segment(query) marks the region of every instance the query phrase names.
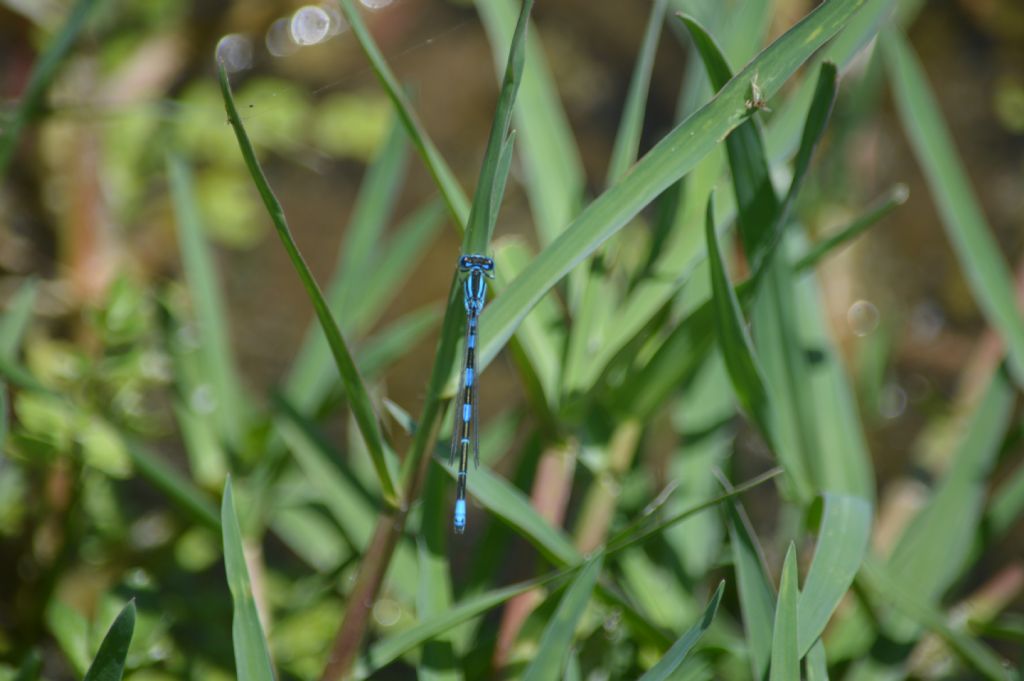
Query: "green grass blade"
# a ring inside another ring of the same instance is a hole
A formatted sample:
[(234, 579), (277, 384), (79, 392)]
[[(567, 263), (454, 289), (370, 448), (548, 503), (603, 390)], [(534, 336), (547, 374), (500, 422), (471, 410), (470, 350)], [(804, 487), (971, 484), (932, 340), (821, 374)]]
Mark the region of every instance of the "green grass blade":
[(413, 143), (420, 153), (459, 229), (463, 230), (466, 226), (470, 210), (469, 202), (452, 171), (427, 133), (399, 82), (390, 69), (379, 48), (364, 23), (354, 0), (339, 0), (341, 12), (367, 57), (382, 86), (392, 102)]
[(805, 676), (808, 681), (829, 681), (826, 652), (822, 642), (819, 638), (809, 650), (805, 659)]
[(538, 648), (522, 677), (524, 681), (542, 681), (558, 678), (562, 675), (569, 650), (572, 644), (576, 628), (592, 595), (603, 565), (603, 555), (599, 554), (597, 557), (587, 562), (564, 594), (553, 617), (548, 623), (540, 639)]
[(138, 444), (129, 443), (127, 451), (135, 471), (165, 495), (175, 505), (193, 519), (213, 529), (220, 530), (220, 521), (215, 507), (207, 496), (194, 486), (191, 481), (185, 478), (173, 468), (152, 452)]
[(339, 371), (349, 404), (366, 446), (381, 486), (382, 495), (389, 504), (395, 505), (399, 503), (400, 496), (394, 474), (388, 464), (379, 423), (368, 393), (335, 320), (318, 286), (295, 243), (280, 205), (267, 182), (237, 111), (224, 65), (219, 63), (218, 68), (221, 89), (226, 109), (246, 164), (288, 255), (308, 294), (327, 339)]
[[(547, 245), (566, 227), (576, 212), (585, 182), (584, 170), (566, 114), (562, 106), (539, 40), (534, 32), (527, 37), (525, 68), (514, 114), (521, 140), (520, 153), (525, 187), (541, 243)], [(497, 69), (504, 67), (515, 29), (516, 11), (514, 0), (479, 0), (475, 5), (487, 32)]]
[[(429, 468), (424, 486), (422, 514), (417, 542), (418, 569), (419, 579), (416, 602), (417, 620), (424, 621), (440, 616), (452, 608), (451, 584), (446, 546), (449, 523), (449, 507), (446, 501), (447, 479), (443, 472), (434, 467)], [(455, 668), (454, 637), (450, 634), (425, 643), (418, 668), (419, 680), (424, 681), (438, 681), (461, 678)]]
[(805, 656), (821, 635), (831, 616), (852, 584), (867, 551), (872, 526), (872, 508), (866, 500), (856, 497), (827, 493), (823, 496), (823, 511), (814, 556), (798, 599), (798, 653)]
[(1010, 529), (1024, 511), (1024, 465), (1019, 465), (1016, 471), (996, 490), (985, 517), (985, 527), (988, 534), (993, 537), (1000, 538)]
[[(507, 154), (507, 158), (511, 159), (511, 153), (505, 149), (513, 114), (513, 109), (523, 75), (525, 56), (526, 33), (534, 0), (523, 0), (521, 10), (510, 44), (502, 84), (473, 202), (462, 247), (464, 254), (488, 254), (490, 237), (497, 217), (495, 213), (495, 194), (504, 191), (504, 182), (500, 170), (502, 156)], [(501, 187), (496, 186), (501, 179)]]
[(199, 361), (202, 375), (209, 383), (213, 391), (215, 406), (209, 417), (216, 425), (222, 440), (235, 448), (239, 447), (246, 427), (244, 394), (235, 367), (228, 327), (229, 316), (218, 281), (214, 259), (207, 243), (195, 194), (192, 174), (184, 159), (176, 154), (169, 154), (166, 161), (169, 181), (176, 217), (176, 225), (180, 251), (191, 301), (195, 313), (199, 339)]
[(938, 104), (928, 84), (924, 71), (903, 35), (896, 30), (885, 32), (882, 42), (883, 53), (892, 82), (892, 91), (905, 132), (924, 174), (949, 238), (977, 302), (991, 324), (999, 333), (1008, 348), (1011, 369), (1018, 385), (1024, 385), (1024, 321), (1017, 307), (1012, 276), (971, 187), (967, 173), (957, 153), (951, 135), (942, 118)]
[(50, 85), (59, 67), (76, 40), (93, 8), (99, 4), (98, 0), (79, 0), (71, 8), (66, 21), (63, 26), (34, 66), (18, 106), (0, 134), (0, 177), (4, 176), (10, 161), (15, 152), (21, 131), (38, 112), (45, 92)]
[(710, 627), (715, 615), (724, 590), (725, 581), (721, 581), (699, 620), (689, 629), (685, 633), (653, 667), (641, 677), (639, 681), (668, 681), (685, 660), (688, 654), (706, 630)]
[(739, 505), (730, 502), (727, 506), (728, 514), (730, 543), (743, 622), (754, 678), (762, 680), (769, 666), (776, 595), (769, 579), (763, 553), (755, 535)]
[(435, 305), (429, 305), (413, 311), (397, 319), (391, 324), (367, 339), (357, 354), (357, 363), (369, 378), (374, 378), (395, 362), (408, 355), (412, 348), (418, 344), (431, 329), (435, 328), (440, 320), (440, 311)]
[(749, 87), (755, 73), (764, 95), (769, 98), (780, 89), (783, 82), (820, 46), (839, 31), (866, 0), (834, 0), (820, 6), (750, 62), (716, 97), (673, 130), (634, 166), (633, 170), (589, 205), (557, 239), (544, 249), (523, 273), (485, 310), (481, 324), (481, 367), (486, 366), (509, 339), (522, 319), (545, 294), (571, 270), (632, 219), (641, 209), (696, 166), (699, 161), (716, 147), (719, 141), (748, 117), (744, 103), (749, 96)]
[(759, 367), (736, 294), (728, 279), (719, 249), (714, 227), (713, 202), (709, 200), (705, 229), (708, 246), (712, 294), (712, 304), (719, 345), (736, 395), (739, 402), (758, 427), (768, 442), (772, 442), (771, 417), (763, 375)]
[(93, 661), (84, 677), (84, 681), (121, 681), (124, 671), (125, 661), (134, 631), (136, 616), (136, 607), (133, 599), (124, 607), (113, 622), (105, 636)]
[(0, 357), (10, 363), (15, 363), (25, 333), (31, 321), (39, 286), (37, 280), (31, 279), (21, 285), (10, 300), (0, 319)]
[(905, 185), (897, 184), (877, 199), (860, 215), (851, 222), (815, 244), (797, 261), (793, 265), (793, 270), (799, 273), (814, 267), (827, 256), (831, 255), (876, 224), (894, 209), (906, 202), (910, 192)]
[(229, 588), (232, 594), (233, 608), (232, 634), (237, 677), (251, 681), (275, 681), (269, 650), (253, 596), (245, 558), (240, 528), (233, 500), (230, 476), (225, 485), (221, 511), (221, 519), (225, 568)]
[(11, 681), (38, 681), (42, 668), (42, 657), (37, 648), (32, 648), (23, 658), (20, 664), (17, 672)]
[(659, 40), (667, 7), (667, 0), (654, 0), (626, 97), (626, 102), (617, 132), (607, 173), (607, 184), (612, 185), (621, 178), (638, 157), (645, 109)]
[(790, 543), (783, 566), (773, 630), (771, 663), (769, 681), (793, 681), (799, 678), (799, 664), (800, 658), (797, 641), (798, 621), (797, 601), (799, 592), (795, 545)]

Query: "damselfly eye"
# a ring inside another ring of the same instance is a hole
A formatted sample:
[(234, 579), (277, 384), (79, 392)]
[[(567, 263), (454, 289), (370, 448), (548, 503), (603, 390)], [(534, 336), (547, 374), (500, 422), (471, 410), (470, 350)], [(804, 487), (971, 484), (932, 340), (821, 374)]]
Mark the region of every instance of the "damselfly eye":
[(459, 267), (462, 269), (468, 269), (471, 265), (470, 261), (468, 256), (461, 256), (459, 260)]

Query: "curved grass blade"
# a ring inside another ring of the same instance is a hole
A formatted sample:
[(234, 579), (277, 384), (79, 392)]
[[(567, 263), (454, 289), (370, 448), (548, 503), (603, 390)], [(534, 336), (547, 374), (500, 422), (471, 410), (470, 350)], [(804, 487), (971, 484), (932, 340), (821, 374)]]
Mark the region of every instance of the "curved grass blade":
[(8, 302), (7, 306), (0, 318), (0, 357), (11, 363), (15, 362), (25, 333), (31, 320), (38, 292), (39, 284), (35, 279), (30, 279), (22, 284)]
[[(523, 169), (524, 183), (541, 244), (550, 243), (569, 222), (576, 212), (585, 181), (581, 158), (538, 38), (534, 35), (527, 37), (525, 48), (525, 68), (514, 114), (521, 138), (520, 153)], [(515, 1), (511, 0), (479, 0), (475, 5), (487, 32), (497, 69), (504, 68), (516, 25)]]
[(714, 228), (713, 199), (709, 200), (705, 227), (708, 248), (712, 293), (712, 304), (719, 345), (738, 401), (756, 424), (768, 443), (773, 442), (772, 425), (764, 379), (753, 349), (753, 345), (744, 321), (737, 296), (726, 275)]
[(542, 681), (558, 678), (562, 675), (567, 657), (574, 638), (575, 630), (592, 595), (603, 565), (603, 555), (599, 554), (586, 563), (564, 594), (553, 617), (548, 623), (540, 639), (539, 646), (522, 677), (524, 681)]
[(798, 625), (798, 611), (797, 607), (798, 589), (798, 580), (795, 545), (791, 542), (784, 562), (773, 629), (772, 650), (769, 681), (793, 681), (799, 678)]
[(842, 28), (866, 0), (833, 0), (820, 6), (755, 58), (713, 99), (673, 130), (634, 166), (631, 172), (591, 203), (556, 240), (543, 250), (527, 268), (486, 310), (481, 321), (481, 367), (486, 366), (509, 339), (522, 319), (543, 296), (571, 270), (626, 224), (643, 208), (672, 184), (685, 175), (729, 133), (747, 118), (745, 103), (755, 73), (764, 96), (771, 97), (811, 54)]
[(644, 115), (653, 69), (655, 57), (667, 7), (667, 0), (654, 0), (631, 79), (625, 105), (616, 136), (608, 169), (606, 184), (611, 185), (620, 179), (636, 160), (639, 152)]
[(1017, 307), (1012, 276), (976, 197), (922, 68), (906, 39), (897, 29), (884, 33), (882, 42), (883, 54), (892, 82), (892, 91), (904, 129), (927, 181), (944, 226), (979, 306), (1006, 344), (1013, 376), (1019, 386), (1024, 385), (1024, 320)]
[(641, 677), (639, 681), (668, 681), (685, 660), (688, 654), (706, 630), (710, 627), (715, 615), (724, 590), (725, 581), (721, 581), (701, 617), (669, 650), (650, 670)]
[(199, 338), (199, 360), (203, 375), (213, 389), (215, 407), (209, 418), (215, 423), (223, 442), (239, 448), (245, 429), (245, 399), (236, 370), (227, 325), (228, 315), (217, 277), (215, 265), (207, 243), (195, 194), (192, 174), (184, 159), (176, 154), (169, 154), (166, 161), (171, 194), (175, 210), (177, 234), (191, 302), (195, 312)]
[(872, 525), (872, 508), (867, 501), (857, 497), (827, 493), (823, 497), (823, 514), (814, 555), (798, 600), (798, 652), (801, 657), (806, 655), (821, 635), (831, 616), (853, 582), (867, 551)]
[(466, 226), (470, 210), (469, 202), (454, 174), (425, 130), (407, 96), (385, 60), (379, 48), (369, 32), (353, 0), (339, 0), (341, 12), (367, 57), (383, 88), (391, 100), (411, 139), (421, 155), (460, 231)]
[(4, 176), (10, 161), (14, 154), (21, 131), (38, 112), (44, 93), (51, 83), (60, 65), (80, 33), (90, 12), (98, 4), (98, 0), (79, 0), (72, 7), (64, 25), (34, 66), (27, 85), (18, 106), (0, 134), (0, 177)]
[(368, 393), (335, 320), (314, 278), (293, 239), (282, 208), (270, 187), (260, 166), (234, 103), (227, 74), (223, 64), (217, 64), (221, 90), (230, 122), (234, 130), (247, 166), (285, 249), (310, 298), (337, 365), (349, 404), (374, 466), (385, 501), (394, 506), (400, 504), (400, 496), (394, 474), (388, 464), (378, 419)]
[(116, 618), (105, 636), (95, 657), (84, 677), (84, 681), (121, 681), (124, 671), (125, 661), (135, 627), (136, 611), (134, 598), (124, 607)]
[(221, 511), (221, 519), (225, 568), (228, 585), (232, 594), (233, 606), (232, 634), (236, 669), (239, 678), (249, 681), (275, 681), (269, 650), (253, 596), (248, 571), (245, 560), (241, 534), (232, 494), (230, 475), (225, 485)]

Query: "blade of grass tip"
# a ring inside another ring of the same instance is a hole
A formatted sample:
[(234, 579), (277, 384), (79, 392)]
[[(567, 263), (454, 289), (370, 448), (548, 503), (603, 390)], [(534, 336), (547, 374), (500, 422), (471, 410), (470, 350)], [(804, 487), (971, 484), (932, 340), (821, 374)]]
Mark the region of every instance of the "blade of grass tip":
[(655, 665), (642, 676), (639, 681), (667, 681), (685, 661), (686, 657), (712, 623), (724, 590), (725, 582), (721, 581), (699, 620), (689, 629), (684, 634)]
[(823, 507), (819, 533), (813, 559), (798, 599), (798, 653), (805, 656), (823, 632), (830, 618), (851, 585), (867, 552), (872, 524), (872, 507), (866, 500), (851, 496), (827, 493), (822, 498)]
[(797, 641), (798, 621), (797, 599), (798, 595), (798, 580), (795, 545), (791, 542), (784, 562), (774, 623), (769, 681), (791, 681), (799, 678), (799, 664), (800, 658)]
[(709, 200), (706, 222), (706, 232), (712, 291), (712, 302), (719, 345), (738, 401), (757, 426), (768, 443), (773, 442), (770, 410), (763, 375), (757, 361), (735, 292), (727, 277), (714, 229), (713, 200)]
[(544, 681), (561, 677), (569, 650), (572, 645), (576, 628), (592, 595), (603, 565), (603, 555), (599, 554), (587, 563), (567, 589), (554, 615), (545, 628), (540, 638), (539, 645), (523, 675), (523, 681)]
[(733, 129), (748, 118), (744, 101), (749, 98), (750, 84), (756, 73), (764, 97), (772, 97), (782, 84), (816, 50), (843, 27), (865, 0), (833, 0), (821, 5), (751, 61), (717, 96), (675, 128), (635, 165), (633, 170), (589, 205), (527, 268), (485, 311), (481, 323), (480, 366), (485, 367), (509, 339), (522, 319), (539, 300), (572, 269), (626, 224), (644, 207), (692, 169)]
[(819, 638), (809, 650), (805, 659), (805, 674), (807, 681), (829, 681), (826, 652), (822, 642)]
[(883, 54), (892, 83), (892, 91), (905, 132), (924, 174), (946, 231), (976, 300), (986, 317), (1006, 343), (1012, 372), (1018, 386), (1024, 386), (1024, 319), (1017, 308), (1012, 275), (994, 238), (942, 116), (923, 69), (906, 39), (897, 29), (884, 32), (882, 42)]
[[(535, 34), (527, 37), (525, 67), (514, 113), (517, 128), (521, 131), (520, 155), (525, 188), (541, 244), (550, 243), (577, 212), (585, 181), (580, 155), (539, 40)], [(515, 0), (484, 0), (475, 3), (492, 48), (493, 59), (500, 76), (512, 41), (517, 19)]]
[(125, 663), (134, 630), (136, 617), (136, 606), (133, 598), (121, 611), (113, 622), (105, 636), (93, 661), (84, 677), (84, 681), (120, 681), (123, 675)]
[(233, 607), (232, 633), (236, 670), (238, 677), (247, 681), (275, 681), (269, 650), (253, 596), (244, 554), (240, 528), (233, 500), (230, 475), (225, 485), (221, 511), (221, 519), (225, 568), (228, 585), (232, 595)]
[(667, 6), (667, 0), (654, 0), (626, 97), (625, 105), (615, 140), (607, 174), (606, 185), (612, 185), (622, 177), (638, 157), (645, 109), (659, 40), (663, 25)]
[(54, 78), (59, 67), (76, 40), (93, 8), (99, 4), (98, 0), (79, 0), (71, 8), (63, 26), (34, 66), (25, 89), (18, 105), (5, 128), (0, 134), (0, 177), (4, 176), (10, 161), (14, 154), (21, 131), (39, 111), (44, 94)]
[(313, 276), (294, 242), (282, 208), (266, 179), (238, 113), (231, 91), (227, 73), (222, 63), (217, 63), (221, 89), (229, 120), (234, 130), (246, 164), (287, 253), (313, 305), (337, 365), (350, 407), (365, 443), (381, 485), (382, 496), (392, 507), (401, 503), (395, 476), (388, 464), (378, 419), (369, 396), (334, 318)]
[(906, 202), (910, 192), (905, 184), (897, 184), (871, 204), (865, 212), (846, 225), (815, 244), (797, 261), (793, 265), (793, 271), (800, 273), (814, 267), (827, 256), (831, 255), (876, 224), (894, 209)]
[(525, 42), (530, 13), (534, 4), (533, 0), (524, 0), (509, 48), (502, 84), (471, 210), (463, 243), (463, 252), (469, 254), (484, 254), (488, 252), (489, 240), (496, 219), (494, 196), (504, 191), (504, 181), (499, 189), (497, 185), (501, 172), (501, 157), (507, 153), (510, 159), (511, 153), (506, 147), (515, 102), (523, 74), (525, 58)]
[(25, 333), (31, 320), (39, 287), (38, 282), (34, 279), (29, 279), (21, 285), (9, 301), (0, 319), (0, 357), (11, 363), (15, 362)]
[(391, 70), (365, 24), (353, 0), (339, 0), (341, 12), (367, 57), (384, 90), (391, 100), (411, 139), (421, 155), (460, 231), (464, 230), (468, 219), (470, 207), (469, 202), (452, 171), (423, 126), (405, 92)]
[(214, 259), (205, 238), (205, 232), (196, 199), (192, 174), (184, 159), (180, 155), (172, 153), (167, 156), (166, 165), (175, 212), (178, 239), (191, 301), (195, 312), (199, 335), (199, 354), (203, 376), (210, 382), (216, 403), (210, 417), (216, 424), (223, 440), (235, 448), (239, 447), (246, 427), (245, 400), (231, 348), (227, 310), (218, 281)]

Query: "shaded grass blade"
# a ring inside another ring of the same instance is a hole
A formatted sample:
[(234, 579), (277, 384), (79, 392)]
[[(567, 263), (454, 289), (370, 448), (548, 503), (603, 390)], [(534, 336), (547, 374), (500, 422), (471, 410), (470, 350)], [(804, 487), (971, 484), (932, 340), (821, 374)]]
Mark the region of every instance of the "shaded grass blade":
[(225, 568), (229, 588), (232, 595), (233, 607), (232, 633), (236, 670), (239, 678), (249, 681), (275, 681), (269, 650), (253, 596), (245, 559), (240, 528), (233, 500), (230, 475), (225, 485), (221, 511), (221, 519)]
[(195, 194), (192, 174), (184, 159), (176, 154), (169, 154), (166, 161), (168, 177), (175, 211), (178, 240), (187, 283), (198, 326), (199, 344), (199, 359), (204, 377), (210, 382), (215, 398), (215, 407), (210, 417), (216, 424), (223, 441), (236, 448), (240, 446), (245, 427), (245, 401), (230, 345), (227, 308), (218, 282), (214, 260), (207, 243)]
[(820, 46), (839, 31), (865, 0), (834, 0), (820, 6), (749, 63), (716, 97), (673, 130), (634, 166), (632, 171), (588, 206), (559, 237), (544, 250), (484, 313), (481, 322), (481, 367), (486, 366), (509, 339), (522, 319), (544, 294), (663, 191), (694, 168), (701, 159), (714, 149), (722, 138), (747, 118), (744, 102), (749, 96), (749, 87), (755, 73), (762, 90), (768, 98), (778, 91), (784, 81)]
[(885, 32), (881, 43), (892, 84), (892, 91), (905, 132), (925, 176), (947, 233), (978, 303), (987, 318), (1007, 345), (1011, 368), (1018, 385), (1024, 385), (1024, 321), (1017, 307), (1012, 277), (970, 184), (967, 173), (959, 157), (922, 68), (904, 36), (896, 29)]
[[(448, 506), (446, 502), (446, 478), (440, 470), (432, 467), (428, 470), (424, 486), (423, 505), (419, 533), (416, 540), (419, 578), (416, 601), (417, 618), (422, 621), (439, 617), (452, 608), (452, 592), (446, 545), (448, 522)], [(418, 671), (420, 681), (429, 681), (461, 678), (455, 667), (454, 635), (448, 633), (424, 644)]]
[(84, 677), (84, 681), (121, 681), (124, 671), (125, 661), (134, 631), (136, 616), (135, 600), (131, 600), (120, 612), (110, 627), (101, 644), (97, 654)]
[(368, 393), (335, 320), (318, 286), (295, 243), (280, 204), (267, 182), (237, 111), (232, 95), (226, 71), (222, 63), (218, 67), (221, 90), (230, 122), (235, 132), (245, 162), (287, 253), (309, 296), (336, 362), (351, 410), (361, 433), (380, 483), (383, 497), (391, 505), (400, 504), (400, 497), (395, 477), (388, 464), (379, 423)]
[(541, 637), (538, 649), (522, 677), (524, 681), (543, 681), (560, 677), (580, 619), (591, 597), (603, 564), (603, 555), (599, 555), (586, 563), (578, 575), (566, 590), (553, 617), (548, 623)]
[(34, 279), (30, 279), (21, 285), (9, 301), (7, 307), (0, 318), (0, 356), (10, 363), (15, 363), (25, 333), (31, 321), (39, 286), (38, 282)]
[(823, 642), (819, 639), (810, 648), (805, 659), (805, 674), (807, 681), (829, 681), (826, 653)]
[(798, 580), (795, 545), (791, 542), (784, 562), (773, 629), (772, 650), (769, 681), (792, 681), (799, 679), (798, 624), (797, 600), (798, 596)]
[(127, 451), (136, 472), (169, 498), (171, 502), (195, 520), (213, 529), (220, 530), (220, 521), (215, 507), (209, 498), (193, 485), (191, 481), (184, 477), (154, 453), (138, 444), (128, 442)]
[(21, 131), (37, 113), (45, 92), (50, 85), (59, 67), (81, 31), (89, 14), (100, 0), (79, 0), (72, 6), (64, 25), (34, 66), (18, 107), (0, 135), (0, 178), (5, 174), (10, 161), (14, 154)]
[(798, 599), (798, 652), (800, 656), (806, 655), (821, 635), (831, 616), (852, 584), (867, 551), (872, 526), (872, 508), (866, 500), (856, 497), (826, 493), (822, 501), (822, 515), (814, 556)]
[(370, 62), (373, 69), (385, 91), (390, 98), (412, 141), (421, 155), (459, 229), (463, 230), (466, 226), (470, 210), (469, 202), (452, 171), (423, 126), (403, 89), (391, 70), (367, 28), (353, 0), (338, 0), (345, 19)]
[(715, 615), (724, 590), (725, 581), (721, 581), (698, 622), (689, 629), (684, 634), (654, 666), (640, 678), (640, 681), (668, 681), (684, 661), (686, 657), (705, 631), (710, 627)]

